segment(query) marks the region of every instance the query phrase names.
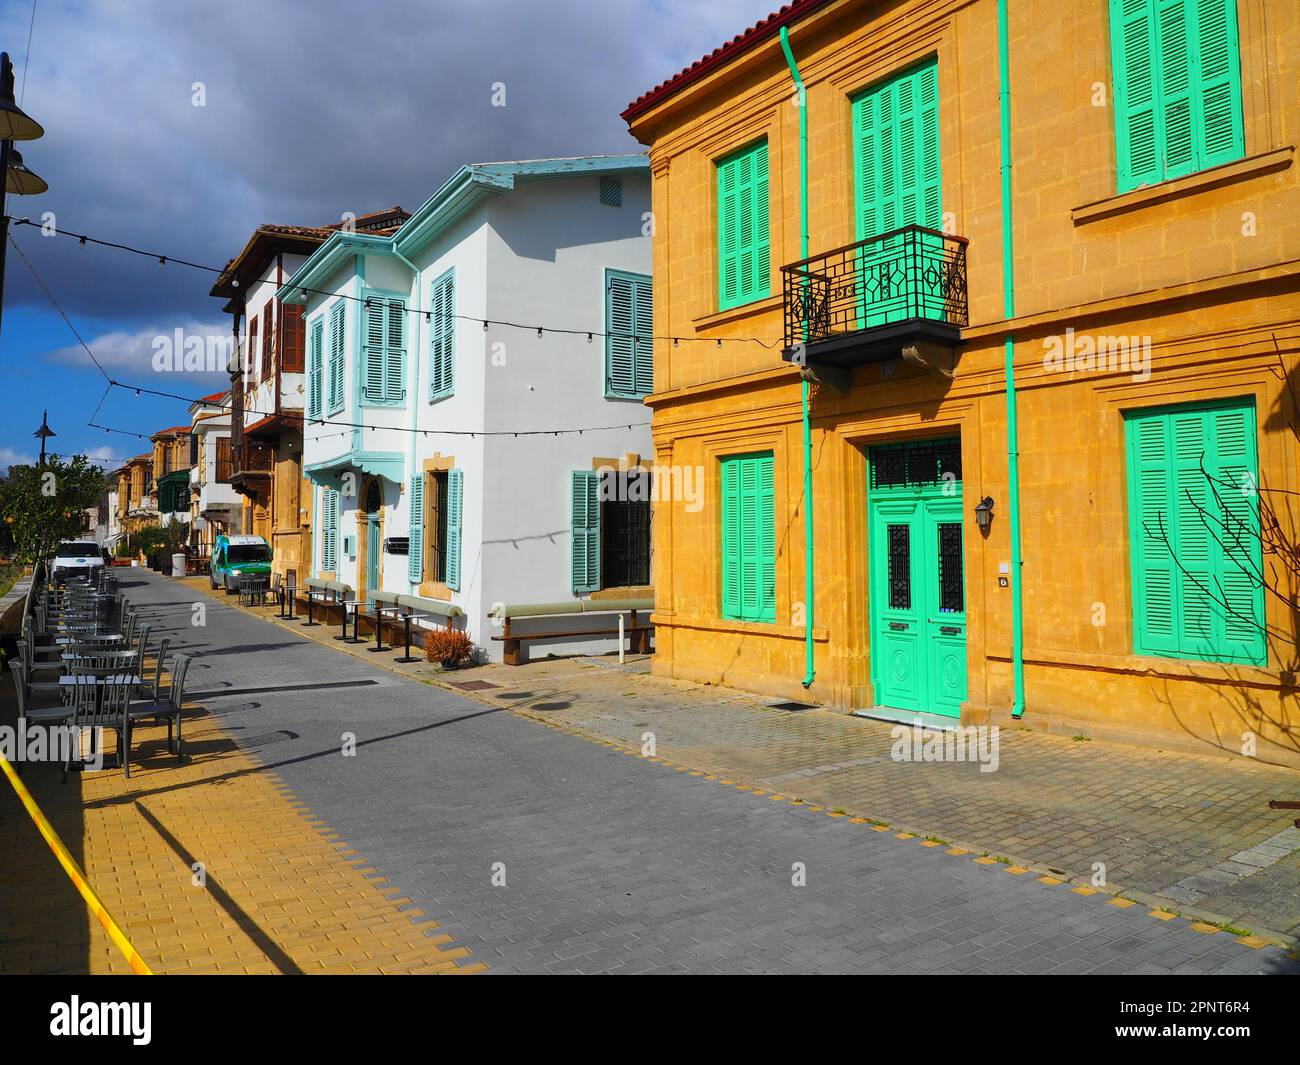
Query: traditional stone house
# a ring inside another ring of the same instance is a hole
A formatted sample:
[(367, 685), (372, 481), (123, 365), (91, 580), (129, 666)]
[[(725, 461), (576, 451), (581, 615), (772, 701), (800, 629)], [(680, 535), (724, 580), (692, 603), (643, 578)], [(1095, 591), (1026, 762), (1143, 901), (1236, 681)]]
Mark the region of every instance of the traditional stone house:
[(1253, 0), (910, 0), (884, 5), (844, 0), (797, 0), (628, 106), (628, 127), (650, 150), (655, 221), (655, 333), (717, 344), (655, 342), (654, 425), (656, 462), (704, 471), (706, 505), (696, 514), (670, 502), (656, 505), (658, 672), (798, 698), (902, 721), (993, 722), (1240, 749), (1256, 742), (1261, 757), (1297, 760), (1295, 576), (1284, 563), (1297, 531), (1286, 501), (1300, 489), (1296, 417), (1300, 194), (1291, 133), (1300, 123), (1300, 6)]

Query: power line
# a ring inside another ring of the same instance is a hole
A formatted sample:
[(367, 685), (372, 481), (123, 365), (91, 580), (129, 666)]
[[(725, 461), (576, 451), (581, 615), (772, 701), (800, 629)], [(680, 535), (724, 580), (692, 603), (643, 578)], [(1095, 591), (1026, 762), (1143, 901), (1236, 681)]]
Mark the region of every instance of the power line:
[(44, 294), (47, 299), (67, 325), (80, 345), (86, 352), (96, 367), (105, 378), (112, 386), (112, 379), (66, 314), (13, 237), (11, 232), (8, 236), (10, 242)]
[[(534, 332), (540, 337), (547, 333), (586, 337), (589, 343), (596, 337), (621, 339), (670, 341), (676, 346), (683, 342), (712, 344), (720, 348), (725, 343), (757, 344), (769, 350), (785, 345), (784, 339), (765, 340), (757, 337), (710, 337), (646, 334), (541, 325), (431, 310), (421, 310), (404, 305), (404, 313), (422, 315), (428, 323), (433, 317), (479, 323), (486, 331), (491, 325)], [(219, 275), (226, 273), (226, 268), (220, 268), (139, 248), (119, 242), (109, 241), (62, 228), (49, 229), (42, 223), (26, 218), (13, 217), (12, 224), (37, 227), (52, 235), (76, 238), (81, 245), (93, 244), (153, 259), (161, 266), (175, 264)], [(370, 305), (373, 298), (294, 285), (302, 295), (312, 294)], [(240, 279), (236, 274), (234, 281), (237, 288), (240, 284)], [(258, 277), (243, 279), (257, 282)]]
[(20, 108), (25, 96), (25, 89), (28, 72), (30, 66), (32, 37), (37, 4), (37, 0), (33, 0), (32, 5), (32, 11), (29, 26), (29, 31), (25, 53), (23, 69), (23, 75), (20, 89), (19, 102)]

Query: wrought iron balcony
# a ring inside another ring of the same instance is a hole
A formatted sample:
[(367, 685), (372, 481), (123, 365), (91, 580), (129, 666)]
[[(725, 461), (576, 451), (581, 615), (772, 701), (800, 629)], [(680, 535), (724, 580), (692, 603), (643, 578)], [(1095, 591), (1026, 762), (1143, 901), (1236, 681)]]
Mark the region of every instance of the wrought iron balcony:
[(906, 226), (783, 267), (785, 359), (792, 361), (846, 367), (899, 358), (905, 349), (934, 345), (952, 348), (959, 344), (961, 327), (968, 325), (966, 254), (967, 239), (919, 226)]

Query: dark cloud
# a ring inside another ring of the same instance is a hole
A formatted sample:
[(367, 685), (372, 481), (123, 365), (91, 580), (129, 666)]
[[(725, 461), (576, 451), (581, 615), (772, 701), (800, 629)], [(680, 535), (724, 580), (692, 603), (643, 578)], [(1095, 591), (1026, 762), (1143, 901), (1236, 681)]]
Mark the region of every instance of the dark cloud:
[[(617, 116), (629, 100), (772, 10), (772, 0), (611, 0), (474, 0), (418, 2), (327, 0), (313, 2), (126, 0), (72, 3), (43, 0), (38, 10), (24, 107), (47, 127), (44, 139), (23, 146), (28, 165), (49, 180), (49, 194), (10, 201), (13, 213), (36, 217), (51, 210), (63, 226), (219, 266), (239, 250), (253, 227), (262, 222), (319, 224), (397, 203), (413, 210), (462, 162), (640, 149)], [(16, 237), (69, 312), (153, 329), (219, 317), (207, 275), (135, 259), (19, 227)], [(14, 55), (20, 82), (30, 8), (25, 0), (6, 0), (0, 19), (0, 43)], [(25, 270), (10, 261), (8, 303), (41, 301)], [(505, 85), (507, 107), (492, 107), (492, 86)], [(196, 81), (204, 84), (206, 106), (191, 105)]]

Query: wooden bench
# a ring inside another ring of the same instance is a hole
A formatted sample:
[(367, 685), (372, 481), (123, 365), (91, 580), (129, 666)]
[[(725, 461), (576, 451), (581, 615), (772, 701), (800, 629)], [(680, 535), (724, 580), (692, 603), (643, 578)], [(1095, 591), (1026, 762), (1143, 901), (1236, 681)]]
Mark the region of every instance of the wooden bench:
[(502, 634), (491, 636), (491, 640), (503, 642), (504, 663), (517, 666), (528, 660), (521, 653), (522, 645), (529, 642), (588, 637), (619, 636), (617, 624), (610, 628), (590, 628), (570, 627), (521, 632), (511, 622), (544, 617), (559, 617), (579, 615), (616, 615), (629, 612), (628, 623), (623, 626), (623, 635), (630, 638), (630, 652), (635, 653), (650, 653), (650, 635), (654, 627), (652, 622), (639, 620), (639, 614), (648, 614), (654, 609), (654, 601), (650, 599), (620, 599), (563, 601), (558, 603), (505, 605), (500, 614), (504, 624)]
[(318, 624), (313, 617), (313, 605), (318, 604), (326, 607), (339, 606), (342, 613), (343, 638), (346, 638), (348, 606), (353, 600), (355, 593), (351, 586), (337, 580), (311, 577), (304, 582), (305, 597), (307, 608), (307, 621), (303, 622), (304, 627)]

